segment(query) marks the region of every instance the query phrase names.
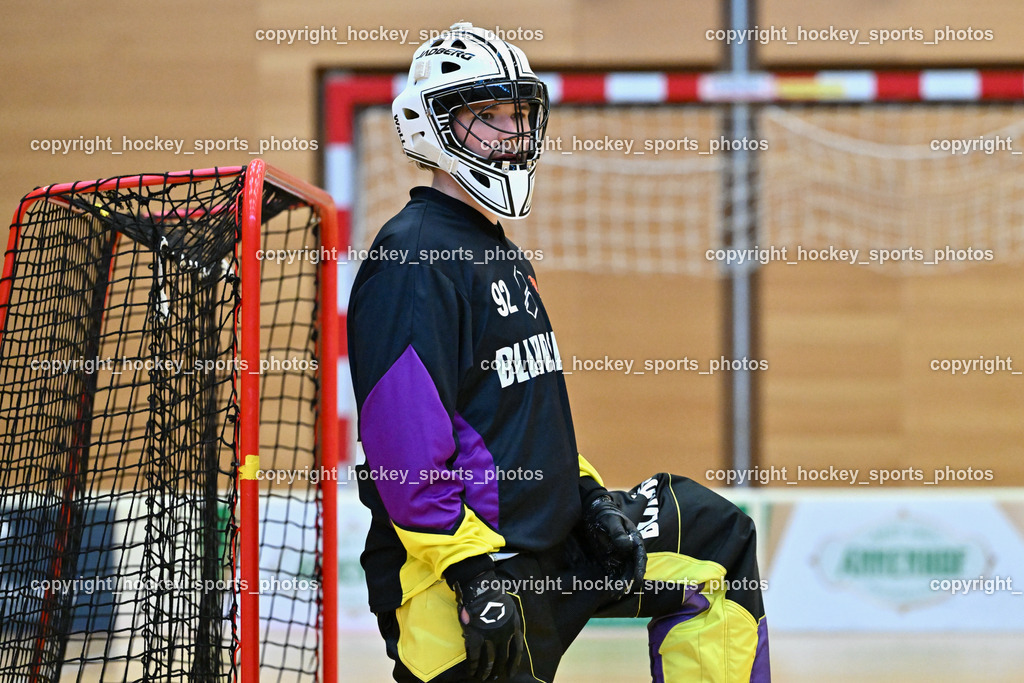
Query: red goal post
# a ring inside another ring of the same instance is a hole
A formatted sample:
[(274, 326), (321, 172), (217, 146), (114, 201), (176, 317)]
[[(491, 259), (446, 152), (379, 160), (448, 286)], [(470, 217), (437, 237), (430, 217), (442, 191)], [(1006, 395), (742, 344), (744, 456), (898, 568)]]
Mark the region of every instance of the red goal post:
[[(335, 473), (322, 488), (323, 521), (322, 564), (323, 592), (322, 632), (323, 681), (338, 681), (337, 654), (338, 625), (337, 604), (337, 467), (340, 443), (337, 407), (339, 339), (342, 330), (338, 317), (337, 294), (337, 270), (329, 259), (319, 271), (319, 332), (321, 336), (320, 393), (320, 453), (324, 470)], [(334, 254), (338, 247), (338, 233), (333, 201), (325, 191), (258, 160), (249, 163), (242, 203), (244, 209), (241, 229), (242, 315), (240, 356), (252, 368), (260, 366), (260, 262), (256, 254), (262, 244), (262, 190), (265, 183), (282, 188), (316, 206), (321, 222), (321, 247)], [(259, 586), (259, 528), (254, 522), (259, 519), (259, 485), (254, 472), (259, 471), (260, 433), (257, 411), (253, 418), (241, 425), (239, 444), (244, 466), (239, 468), (241, 575)], [(243, 594), (241, 617), (242, 676), (244, 683), (258, 683), (260, 660), (259, 593), (251, 590)], [(259, 375), (251, 371), (242, 374), (240, 390), (243, 402), (259, 405)], [(251, 469), (249, 458), (253, 456), (257, 457)]]

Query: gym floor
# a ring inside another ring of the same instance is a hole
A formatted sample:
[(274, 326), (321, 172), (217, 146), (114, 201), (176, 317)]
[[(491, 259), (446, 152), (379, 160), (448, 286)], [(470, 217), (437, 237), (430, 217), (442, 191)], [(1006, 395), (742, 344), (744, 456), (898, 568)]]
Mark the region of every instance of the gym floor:
[[(782, 683), (848, 683), (867, 681), (917, 683), (972, 682), (999, 683), (1020, 681), (1024, 663), (1024, 650), (1019, 634), (897, 634), (786, 634), (771, 635), (773, 680)], [(598, 627), (588, 627), (565, 656), (556, 683), (649, 683), (646, 633), (643, 629)], [(340, 637), (340, 659), (341, 681), (385, 683), (390, 680), (390, 665), (379, 639), (373, 633), (347, 632)]]

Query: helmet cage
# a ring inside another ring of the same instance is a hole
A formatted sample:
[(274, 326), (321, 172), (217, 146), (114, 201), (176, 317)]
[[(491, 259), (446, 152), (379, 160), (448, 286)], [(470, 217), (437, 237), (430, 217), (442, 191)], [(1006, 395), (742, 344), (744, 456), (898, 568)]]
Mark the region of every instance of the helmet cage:
[[(448, 151), (468, 161), (482, 162), (495, 168), (513, 170), (517, 167), (532, 168), (541, 155), (548, 118), (548, 98), (546, 86), (538, 80), (496, 80), (460, 85), (426, 96), (428, 110), (431, 114), (438, 137)], [(515, 108), (515, 130), (500, 129), (482, 116), (493, 108), (503, 104), (512, 104)], [(485, 157), (467, 147), (465, 143), (470, 136), (481, 142), (480, 147), (490, 152)], [(463, 111), (472, 112), (472, 118), (467, 121)]]

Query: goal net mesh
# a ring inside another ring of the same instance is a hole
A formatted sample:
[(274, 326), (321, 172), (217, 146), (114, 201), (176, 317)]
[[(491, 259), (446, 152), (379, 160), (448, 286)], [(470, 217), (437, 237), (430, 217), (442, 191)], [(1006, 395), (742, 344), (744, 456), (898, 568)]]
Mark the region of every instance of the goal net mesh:
[[(309, 261), (263, 264), (261, 288), (261, 368), (244, 368), (237, 358), (240, 317), (239, 230), (245, 170), (192, 178), (170, 177), (144, 187), (135, 176), (99, 192), (92, 183), (53, 192), (31, 204), (14, 226), (13, 269), (3, 283), (11, 287), (0, 350), (0, 680), (216, 681), (237, 679), (239, 592), (261, 589), (261, 660), (264, 680), (315, 680), (319, 663), (319, 498), (316, 478), (301, 475), (316, 468), (316, 266)], [(244, 458), (237, 448), (240, 411), (238, 376), (247, 371), (260, 372), (261, 465), (300, 474), (265, 483), (260, 498), (260, 587), (245, 586), (237, 571), (236, 469)], [(263, 249), (301, 249), (317, 244), (318, 214), (291, 194), (267, 185), (263, 194)]]
[[(1024, 152), (1024, 108), (1019, 105), (859, 105), (764, 105), (753, 109), (756, 140), (731, 140), (725, 128), (725, 106), (562, 106), (553, 110), (546, 149), (538, 168), (533, 214), (524, 221), (506, 222), (520, 248), (542, 251), (542, 269), (604, 273), (672, 274), (716, 277), (722, 273), (722, 258), (706, 253), (729, 243), (725, 236), (732, 192), (723, 192), (729, 147), (757, 145), (753, 243), (748, 246), (788, 248), (787, 259), (799, 249), (852, 248), (882, 251), (921, 250), (921, 259), (894, 256), (874, 262), (890, 275), (925, 274), (973, 265), (962, 250), (991, 250), (995, 261), (1017, 261), (1024, 255), (1024, 236), (1019, 229), (1024, 213), (1024, 177), (1014, 171), (1020, 160), (1012, 151), (1013, 139)], [(398, 211), (407, 199), (401, 189), (431, 182), (428, 173), (416, 169), (402, 154), (388, 110), (366, 109), (358, 119), (358, 181), (354, 241), (357, 247), (366, 249), (381, 225)], [(935, 249), (945, 252), (937, 267), (931, 267)]]
[[(713, 274), (716, 268), (704, 258), (704, 251), (718, 240), (721, 157), (684, 150), (684, 140), (697, 141), (720, 135), (721, 113), (717, 109), (675, 107), (557, 108), (550, 121), (546, 148), (539, 164), (531, 216), (521, 221), (504, 223), (519, 248), (541, 254), (537, 264), (544, 269), (626, 273)], [(430, 184), (430, 173), (417, 169), (402, 153), (389, 111), (369, 108), (359, 117), (358, 146), (359, 186), (353, 243), (365, 250), (381, 226), (399, 210), (409, 198), (404, 188)], [(655, 151), (656, 142), (672, 147)]]
[(986, 263), (966, 253), (991, 251), (991, 261), (1018, 262), (1024, 255), (1024, 234), (1018, 229), (1024, 219), (1024, 178), (1017, 171), (1022, 155), (1013, 153), (1013, 140), (1017, 140), (1017, 152), (1024, 152), (1024, 107), (1017, 105), (904, 105), (767, 107), (760, 116), (760, 133), (769, 147), (762, 156), (758, 196), (760, 246), (788, 246), (791, 259), (798, 249), (858, 248), (858, 259), (888, 274), (928, 275)]

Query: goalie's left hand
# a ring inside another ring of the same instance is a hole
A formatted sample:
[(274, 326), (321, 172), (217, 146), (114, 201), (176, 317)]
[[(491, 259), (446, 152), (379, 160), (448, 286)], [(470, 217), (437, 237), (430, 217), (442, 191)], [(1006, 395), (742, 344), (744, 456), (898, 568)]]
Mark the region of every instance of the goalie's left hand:
[(587, 542), (591, 551), (618, 587), (621, 583), (623, 595), (631, 592), (634, 586), (641, 586), (646, 568), (647, 556), (643, 541), (633, 522), (625, 515), (608, 495), (601, 495), (592, 501), (584, 512), (584, 522)]

